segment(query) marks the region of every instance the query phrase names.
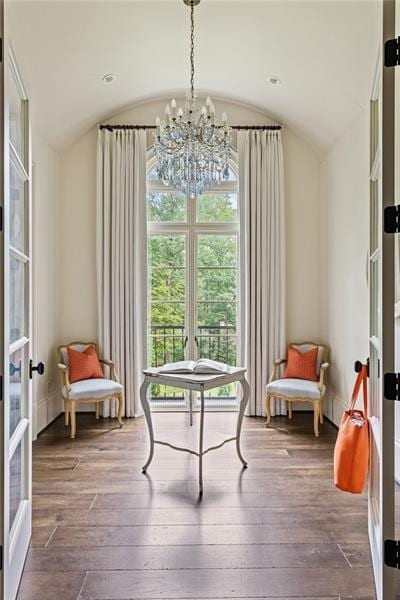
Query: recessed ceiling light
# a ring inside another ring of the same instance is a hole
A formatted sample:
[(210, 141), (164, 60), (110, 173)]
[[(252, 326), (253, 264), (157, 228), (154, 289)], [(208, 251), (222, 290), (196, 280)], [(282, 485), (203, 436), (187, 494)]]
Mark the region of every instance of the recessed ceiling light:
[(274, 75), (272, 75), (268, 77), (267, 81), (272, 85), (277, 86), (281, 85), (281, 81), (280, 78)]
[(106, 74), (102, 79), (102, 83), (106, 85), (113, 83), (115, 81), (116, 77), (114, 74)]

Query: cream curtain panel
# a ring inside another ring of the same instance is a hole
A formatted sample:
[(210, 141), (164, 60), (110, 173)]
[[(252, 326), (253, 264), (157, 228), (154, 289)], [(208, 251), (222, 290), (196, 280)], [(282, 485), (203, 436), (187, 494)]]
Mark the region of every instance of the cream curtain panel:
[[(254, 416), (265, 416), (265, 388), (275, 358), (286, 356), (285, 305), (285, 220), (283, 156), (280, 130), (249, 130), (238, 132), (239, 178), (240, 191), (242, 304), (241, 326), (241, 362), (246, 366), (250, 390), (248, 414)], [(271, 405), (271, 414), (286, 414), (286, 403), (276, 399)]]
[[(99, 342), (102, 355), (115, 361), (125, 392), (125, 416), (133, 417), (141, 414), (139, 388), (142, 381), (142, 370), (145, 366), (147, 353), (146, 344), (147, 281), (146, 266), (146, 135), (144, 130), (99, 130), (97, 152), (97, 266)], [(104, 402), (103, 416), (116, 416), (116, 407), (113, 402)]]

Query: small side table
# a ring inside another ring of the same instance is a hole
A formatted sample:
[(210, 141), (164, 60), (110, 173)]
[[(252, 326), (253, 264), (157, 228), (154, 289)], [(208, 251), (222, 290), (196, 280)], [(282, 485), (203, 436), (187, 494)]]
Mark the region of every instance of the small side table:
[[(235, 441), (237, 454), (245, 469), (248, 465), (242, 455), (240, 445), (240, 439), (242, 423), (245, 410), (249, 397), (249, 386), (245, 376), (246, 369), (239, 368), (232, 368), (230, 374), (209, 374), (205, 375), (185, 374), (170, 374), (160, 373), (158, 368), (150, 368), (144, 371), (145, 378), (140, 389), (140, 396), (150, 436), (150, 451), (148, 459), (142, 470), (145, 474), (152, 461), (155, 444), (164, 445), (176, 450), (191, 453), (199, 458), (199, 494), (203, 494), (203, 456), (209, 452), (220, 448), (228, 442)], [(148, 386), (155, 383), (200, 392), (201, 401), (200, 414), (200, 424), (199, 447), (198, 452), (187, 448), (176, 446), (164, 441), (154, 439), (151, 411), (147, 395)], [(203, 449), (204, 431), (204, 411), (205, 405), (204, 392), (211, 389), (234, 382), (240, 382), (243, 393), (240, 404), (235, 436), (226, 439), (218, 445)]]

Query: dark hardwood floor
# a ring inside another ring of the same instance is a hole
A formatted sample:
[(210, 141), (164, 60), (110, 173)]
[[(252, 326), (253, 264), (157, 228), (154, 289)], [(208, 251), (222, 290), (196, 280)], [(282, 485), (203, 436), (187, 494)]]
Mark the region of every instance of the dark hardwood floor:
[[(328, 422), (322, 426), (320, 438), (313, 437), (311, 414), (294, 414), (292, 421), (282, 417), (273, 419), (272, 427), (266, 430), (263, 419), (245, 418), (243, 433), (243, 453), (250, 467), (243, 471), (232, 443), (206, 456), (204, 470), (204, 496), (200, 502), (197, 495), (197, 461), (195, 457), (158, 446), (147, 476), (142, 475), (141, 468), (147, 455), (147, 433), (144, 419), (128, 420), (121, 431), (113, 420), (96, 421), (94, 415), (78, 415), (78, 432), (75, 440), (70, 440), (61, 417), (46, 430), (33, 445), (33, 536), (17, 600), (71, 600), (182, 599), (259, 598), (374, 599), (368, 544), (366, 497), (346, 494), (335, 489), (332, 482), (332, 459), (336, 430)], [(192, 429), (185, 414), (161, 413), (154, 415), (155, 427), (161, 437), (177, 444), (196, 446), (198, 417)], [(207, 413), (206, 418), (207, 445), (212, 445), (233, 432), (236, 415), (229, 413)]]

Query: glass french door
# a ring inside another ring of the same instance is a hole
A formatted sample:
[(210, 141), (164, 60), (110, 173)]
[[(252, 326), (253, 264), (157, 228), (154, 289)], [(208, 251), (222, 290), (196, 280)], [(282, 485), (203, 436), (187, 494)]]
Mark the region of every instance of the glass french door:
[(31, 535), (31, 460), (32, 412), (30, 370), (31, 344), (31, 247), (30, 227), (31, 207), (31, 159), (28, 99), (11, 49), (5, 41), (4, 46), (5, 51), (3, 76), (4, 86), (4, 118), (3, 171), (3, 219), (1, 272), (2, 276), (2, 357), (3, 400), (0, 404), (1, 409), (3, 478), (2, 483), (2, 523), (3, 569), (2, 594), (8, 600), (13, 600), (16, 595)]
[[(385, 540), (393, 540), (395, 535), (394, 458), (395, 453), (394, 426), (394, 402), (385, 397), (385, 373), (394, 373), (395, 334), (394, 235), (384, 232), (384, 208), (399, 202), (395, 198), (395, 174), (394, 161), (395, 137), (393, 128), (394, 118), (394, 70), (384, 66), (383, 44), (376, 70), (370, 106), (370, 215), (369, 278), (370, 313), (369, 336), (369, 411), (370, 435), (370, 472), (368, 490), (368, 529), (377, 600), (391, 600), (395, 599), (395, 570), (386, 564)], [(395, 2), (385, 0), (382, 4), (382, 42), (395, 37)]]
[[(147, 209), (148, 223), (148, 283), (149, 297), (148, 330), (149, 365), (155, 366), (187, 359), (208, 358), (233, 365), (237, 365), (238, 357), (239, 250), (238, 233), (237, 178), (232, 168), (229, 180), (216, 188), (196, 198), (187, 198), (157, 181), (155, 170), (150, 167), (148, 177)], [(165, 410), (189, 409), (189, 395), (182, 390), (153, 385), (150, 392), (153, 408)], [(233, 409), (237, 407), (236, 388), (233, 384), (210, 392), (205, 401), (210, 409)], [(193, 397), (195, 409), (198, 405), (198, 399)]]

